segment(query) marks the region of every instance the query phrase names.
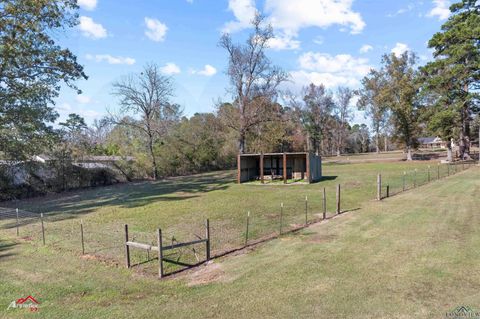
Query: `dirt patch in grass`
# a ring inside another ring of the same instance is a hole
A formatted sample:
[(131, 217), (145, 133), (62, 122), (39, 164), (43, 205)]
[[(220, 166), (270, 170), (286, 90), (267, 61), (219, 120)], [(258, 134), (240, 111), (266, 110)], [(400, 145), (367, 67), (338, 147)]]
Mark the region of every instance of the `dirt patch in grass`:
[(193, 286), (202, 285), (211, 283), (225, 281), (225, 274), (220, 263), (209, 263), (205, 265), (200, 267), (196, 271), (192, 272), (187, 275), (187, 286)]
[(324, 234), (316, 233), (315, 235), (307, 236), (304, 237), (304, 241), (308, 242), (309, 243), (321, 243), (330, 242), (337, 238), (337, 236), (336, 235), (328, 234)]

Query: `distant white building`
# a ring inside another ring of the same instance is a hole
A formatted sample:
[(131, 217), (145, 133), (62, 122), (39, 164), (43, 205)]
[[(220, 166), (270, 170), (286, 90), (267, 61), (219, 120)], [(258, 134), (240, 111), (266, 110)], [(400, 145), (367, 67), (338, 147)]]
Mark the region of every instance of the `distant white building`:
[[(443, 141), (441, 138), (437, 137), (420, 137), (418, 139), (421, 148), (432, 149), (438, 148), (445, 149), (447, 148), (447, 142)], [(452, 143), (452, 148), (454, 145), (452, 141)]]

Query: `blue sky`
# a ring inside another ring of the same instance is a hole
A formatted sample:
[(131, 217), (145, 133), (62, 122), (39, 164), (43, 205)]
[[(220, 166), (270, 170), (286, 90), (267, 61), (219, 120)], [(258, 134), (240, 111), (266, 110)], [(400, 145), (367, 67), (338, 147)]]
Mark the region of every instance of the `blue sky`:
[[(83, 116), (89, 123), (105, 114), (107, 108), (115, 110), (116, 100), (111, 94), (111, 84), (123, 75), (139, 72), (146, 63), (153, 62), (161, 66), (164, 73), (173, 77), (175, 84), (175, 96), (173, 100), (183, 106), (186, 115), (192, 115), (197, 112), (213, 111), (217, 100), (230, 101), (230, 96), (226, 90), (229, 83), (225, 73), (227, 58), (226, 52), (217, 45), (222, 32), (228, 31), (236, 41), (243, 41), (250, 31), (249, 23), (256, 9), (262, 12), (273, 26), (276, 35), (267, 53), (272, 60), (291, 74), (291, 81), (286, 85), (294, 91), (311, 82), (318, 84), (322, 83), (333, 91), (338, 84), (358, 88), (359, 80), (373, 67), (377, 67), (382, 54), (392, 52), (400, 53), (407, 49), (415, 51), (420, 56), (419, 63), (424, 63), (432, 57), (426, 43), (448, 17), (449, 0), (401, 1), (359, 0), (172, 0), (78, 0), (80, 7), (80, 25), (58, 36), (61, 44), (71, 49), (84, 67), (89, 79), (78, 83), (83, 94), (79, 95), (65, 87), (55, 105), (63, 120), (67, 114), (75, 112)], [(356, 113), (355, 122), (363, 122), (363, 115)]]

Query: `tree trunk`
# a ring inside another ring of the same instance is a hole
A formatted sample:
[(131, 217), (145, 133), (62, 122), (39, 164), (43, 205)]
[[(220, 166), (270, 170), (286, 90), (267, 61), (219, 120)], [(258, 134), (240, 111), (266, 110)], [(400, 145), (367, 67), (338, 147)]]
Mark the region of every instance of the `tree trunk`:
[(241, 134), (240, 135), (238, 141), (238, 149), (240, 154), (244, 154), (245, 152), (245, 133), (243, 131), (239, 133)]
[(388, 152), (388, 140), (387, 135), (385, 135), (384, 140), (384, 146), (385, 152)]
[(412, 156), (411, 147), (409, 146), (407, 146), (407, 161), (412, 161)]
[(149, 131), (148, 136), (148, 145), (151, 158), (153, 167), (153, 174), (152, 178), (155, 180), (157, 180), (158, 176), (158, 170), (157, 166), (156, 157), (154, 153), (153, 144), (153, 136)]
[(452, 147), (451, 142), (450, 140), (447, 144), (447, 160), (448, 162), (452, 162)]
[(375, 139), (376, 148), (376, 152), (377, 154), (380, 153), (379, 142), (379, 134), (377, 131)]

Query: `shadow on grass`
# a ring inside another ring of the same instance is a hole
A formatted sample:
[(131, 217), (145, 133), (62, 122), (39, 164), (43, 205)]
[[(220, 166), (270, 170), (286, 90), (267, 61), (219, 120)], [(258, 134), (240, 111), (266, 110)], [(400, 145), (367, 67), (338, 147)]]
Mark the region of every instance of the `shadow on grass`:
[(6, 204), (11, 207), (19, 206), (23, 209), (37, 213), (42, 212), (51, 220), (62, 220), (76, 218), (80, 215), (89, 213), (95, 211), (98, 207), (111, 206), (115, 206), (125, 208), (132, 208), (144, 206), (154, 202), (187, 200), (192, 198), (199, 197), (203, 193), (214, 191), (227, 189), (234, 180), (234, 175), (230, 172), (223, 171), (187, 176), (170, 178), (158, 181), (149, 181), (135, 182), (91, 189), (67, 192), (66, 193), (54, 194), (41, 198), (28, 199), (19, 203), (11, 202)]
[(11, 250), (16, 244), (17, 243), (8, 243), (2, 240), (0, 240), (0, 261), (5, 258), (11, 257), (15, 255), (15, 254), (7, 251)]

